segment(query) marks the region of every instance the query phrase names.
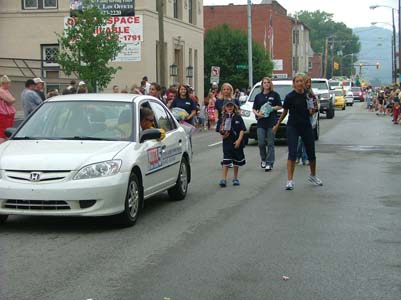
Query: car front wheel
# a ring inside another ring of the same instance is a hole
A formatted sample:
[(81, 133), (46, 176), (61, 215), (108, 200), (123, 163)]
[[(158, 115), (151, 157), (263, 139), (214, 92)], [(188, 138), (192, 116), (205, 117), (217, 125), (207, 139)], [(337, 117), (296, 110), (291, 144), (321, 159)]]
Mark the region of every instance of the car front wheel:
[(180, 165), (178, 177), (175, 186), (169, 189), (168, 191), (169, 197), (173, 200), (177, 201), (185, 199), (187, 192), (189, 181), (189, 165), (188, 161), (186, 157), (183, 157)]
[(131, 174), (128, 185), (127, 192), (124, 204), (124, 211), (120, 214), (116, 216), (116, 220), (122, 227), (126, 227), (133, 226), (137, 220), (141, 207), (142, 201), (142, 197), (138, 178), (137, 178), (136, 174)]

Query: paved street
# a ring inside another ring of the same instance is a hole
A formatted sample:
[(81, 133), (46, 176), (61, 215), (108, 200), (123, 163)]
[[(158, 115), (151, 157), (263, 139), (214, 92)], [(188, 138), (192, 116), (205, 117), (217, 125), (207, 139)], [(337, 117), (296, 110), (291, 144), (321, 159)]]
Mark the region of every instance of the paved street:
[(260, 169), (257, 145), (252, 140), (245, 150), (247, 165), (240, 170), (241, 186), (222, 189), (217, 184), (220, 177), (221, 145), (215, 132), (198, 133), (193, 139), (195, 155), (192, 165), (193, 178), (186, 201), (169, 203), (167, 193), (150, 199), (137, 224), (132, 228), (118, 229), (108, 226), (107, 221), (99, 219), (11, 217), (0, 229), (0, 300), (9, 300), (133, 299), (158, 300), (221, 299), (328, 300), (391, 300), (400, 299), (401, 291), (401, 169), (400, 126), (392, 125), (390, 117), (380, 117), (363, 109), (364, 103), (357, 103), (343, 111), (337, 111), (334, 120), (321, 119), (321, 137), (317, 144), (318, 174), (324, 183), (323, 187), (312, 186), (307, 180), (308, 168), (303, 166), (296, 166), (294, 191), (285, 191), (287, 145), (277, 145), (275, 169), (269, 174)]

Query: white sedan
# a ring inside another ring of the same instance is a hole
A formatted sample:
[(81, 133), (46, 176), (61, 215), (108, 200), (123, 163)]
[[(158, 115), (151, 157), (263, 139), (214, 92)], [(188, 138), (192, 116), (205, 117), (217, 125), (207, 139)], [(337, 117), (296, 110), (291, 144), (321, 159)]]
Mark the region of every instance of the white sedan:
[[(172, 200), (181, 200), (185, 198), (191, 177), (190, 164), (192, 152), (190, 138), (185, 129), (178, 123), (165, 105), (154, 97), (125, 94), (77, 94), (51, 98), (43, 103), (18, 129), (7, 129), (6, 134), (10, 137), (8, 141), (0, 145), (0, 223), (6, 221), (8, 215), (65, 216), (113, 216), (123, 227), (135, 224), (145, 199), (167, 190)], [(142, 130), (140, 126), (140, 111), (144, 108), (152, 110), (154, 114), (154, 128)], [(161, 135), (164, 128), (165, 138)]]

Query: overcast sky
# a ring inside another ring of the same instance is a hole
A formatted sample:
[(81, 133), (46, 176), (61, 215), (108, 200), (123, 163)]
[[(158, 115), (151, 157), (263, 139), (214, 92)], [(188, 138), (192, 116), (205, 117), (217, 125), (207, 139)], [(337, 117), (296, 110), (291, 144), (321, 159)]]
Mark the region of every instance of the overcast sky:
[[(390, 6), (397, 9), (395, 16), (395, 25), (398, 29), (398, 1), (396, 0), (277, 0), (287, 11), (288, 14), (302, 10), (311, 11), (321, 10), (333, 14), (334, 21), (344, 23), (350, 28), (370, 26), (372, 22), (379, 22), (392, 23), (391, 8), (377, 8), (373, 10), (369, 9), (369, 6), (378, 4)], [(247, 5), (248, 0), (203, 0), (204, 5), (226, 5), (230, 3)], [(392, 30), (391, 26), (384, 24), (376, 24), (386, 28)], [(252, 4), (260, 4), (261, 0), (253, 0)]]

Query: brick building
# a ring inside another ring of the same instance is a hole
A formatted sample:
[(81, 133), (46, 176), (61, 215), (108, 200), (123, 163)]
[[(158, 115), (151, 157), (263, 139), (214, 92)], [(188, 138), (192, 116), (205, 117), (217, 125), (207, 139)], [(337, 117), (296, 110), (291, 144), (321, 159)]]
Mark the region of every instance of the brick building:
[[(275, 66), (273, 72), (277, 77), (290, 78), (293, 72), (292, 61), (292, 22), (287, 16), (287, 11), (276, 1), (268, 0), (259, 5), (252, 5), (252, 32), (253, 40), (265, 47), (266, 51), (271, 52), (273, 61)], [(241, 30), (247, 33), (247, 5), (230, 5), (220, 6), (204, 6), (204, 22), (205, 32), (221, 24), (226, 24), (232, 28)]]

